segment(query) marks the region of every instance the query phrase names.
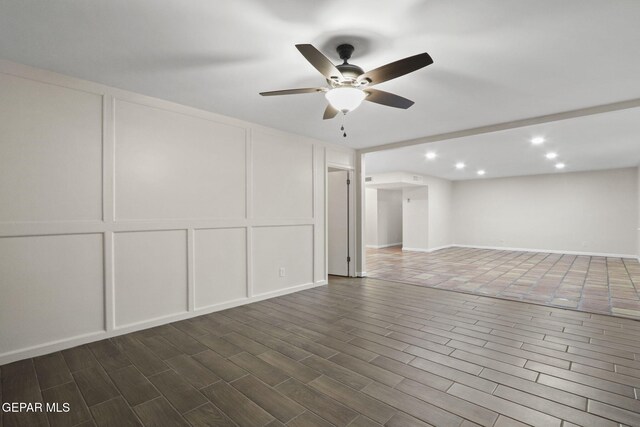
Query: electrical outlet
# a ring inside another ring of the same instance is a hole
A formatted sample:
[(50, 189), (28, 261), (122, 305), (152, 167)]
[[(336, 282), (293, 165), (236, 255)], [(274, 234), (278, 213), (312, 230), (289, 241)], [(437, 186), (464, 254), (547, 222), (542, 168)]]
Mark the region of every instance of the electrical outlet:
[(281, 277), (285, 277), (286, 275), (286, 271), (284, 267), (280, 267), (279, 272), (279, 276)]

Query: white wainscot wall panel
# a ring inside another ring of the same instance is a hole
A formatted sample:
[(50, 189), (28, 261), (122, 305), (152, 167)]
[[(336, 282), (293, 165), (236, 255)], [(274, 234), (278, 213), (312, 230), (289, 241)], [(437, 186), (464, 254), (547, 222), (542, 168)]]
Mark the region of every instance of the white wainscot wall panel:
[(37, 346), (105, 331), (104, 315), (103, 234), (85, 234), (80, 235), (16, 237), (0, 238), (0, 279), (2, 283), (0, 301), (0, 356)]
[(242, 128), (147, 106), (116, 100), (115, 105), (115, 201), (116, 219), (193, 219), (244, 218), (246, 201), (246, 175), (245, 171), (246, 131)]
[(200, 309), (227, 302), (247, 297), (246, 232), (246, 228), (231, 228), (229, 229), (208, 229), (195, 231), (194, 255), (195, 263), (195, 308)]
[(0, 222), (15, 222), (91, 220), (102, 220), (102, 96), (45, 83), (41, 83), (0, 73), (0, 215)]
[(114, 240), (115, 296), (115, 322), (117, 327), (122, 327), (187, 312), (187, 234), (185, 230), (133, 232), (116, 233)]
[[(253, 252), (260, 255), (254, 257), (253, 265), (254, 295), (259, 295), (301, 285), (310, 284), (313, 280), (313, 226), (308, 225), (300, 226), (258, 227), (253, 229)], [(280, 278), (280, 268), (285, 268), (285, 276)]]
[(256, 218), (311, 218), (313, 214), (313, 145), (299, 140), (295, 136), (273, 135), (264, 132), (253, 130), (252, 135), (253, 190), (254, 200), (253, 210)]

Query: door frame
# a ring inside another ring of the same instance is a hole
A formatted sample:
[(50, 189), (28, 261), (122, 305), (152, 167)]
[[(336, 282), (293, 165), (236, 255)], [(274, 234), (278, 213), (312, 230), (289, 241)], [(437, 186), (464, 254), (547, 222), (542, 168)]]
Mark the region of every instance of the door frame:
[(348, 235), (348, 255), (350, 258), (348, 265), (348, 277), (356, 277), (356, 266), (359, 252), (356, 247), (356, 205), (355, 201), (358, 196), (356, 182), (356, 176), (354, 168), (341, 165), (335, 165), (328, 162), (325, 169), (325, 246), (325, 270), (328, 281), (329, 271), (329, 247), (328, 240), (329, 228), (328, 201), (329, 195), (328, 174), (332, 171), (347, 171), (350, 182), (348, 190)]

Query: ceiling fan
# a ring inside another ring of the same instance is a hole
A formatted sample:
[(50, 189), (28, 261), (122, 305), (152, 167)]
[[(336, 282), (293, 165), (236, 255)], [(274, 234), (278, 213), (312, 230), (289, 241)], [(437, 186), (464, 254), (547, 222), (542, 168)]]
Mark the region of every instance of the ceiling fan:
[(340, 112), (346, 114), (355, 109), (365, 100), (387, 106), (404, 109), (411, 107), (415, 102), (397, 95), (372, 88), (373, 86), (415, 71), (433, 63), (432, 59), (429, 54), (423, 53), (405, 58), (382, 66), (367, 72), (355, 64), (347, 63), (354, 51), (354, 47), (349, 44), (342, 44), (337, 47), (337, 51), (340, 57), (344, 62), (336, 66), (330, 60), (311, 44), (299, 44), (295, 46), (300, 52), (326, 79), (329, 87), (305, 88), (261, 92), (260, 95), (265, 96), (286, 95), (323, 92), (329, 103), (324, 113), (323, 120), (334, 118)]

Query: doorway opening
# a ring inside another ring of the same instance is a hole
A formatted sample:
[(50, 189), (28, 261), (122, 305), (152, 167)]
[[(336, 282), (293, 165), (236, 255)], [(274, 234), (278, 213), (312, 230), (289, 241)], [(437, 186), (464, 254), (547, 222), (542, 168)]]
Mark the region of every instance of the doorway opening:
[(431, 231), (429, 227), (430, 221), (430, 212), (429, 187), (420, 176), (402, 172), (369, 175), (365, 177), (364, 221), (365, 225), (363, 233), (364, 237), (367, 277), (390, 278), (402, 275), (403, 269), (411, 270), (406, 263), (397, 263), (399, 257), (411, 258), (411, 252), (430, 252)]
[(365, 223), (366, 227), (365, 232), (365, 240), (366, 248), (371, 249), (377, 249), (393, 247), (401, 248), (403, 244), (403, 189), (381, 189), (368, 187), (366, 190)]

